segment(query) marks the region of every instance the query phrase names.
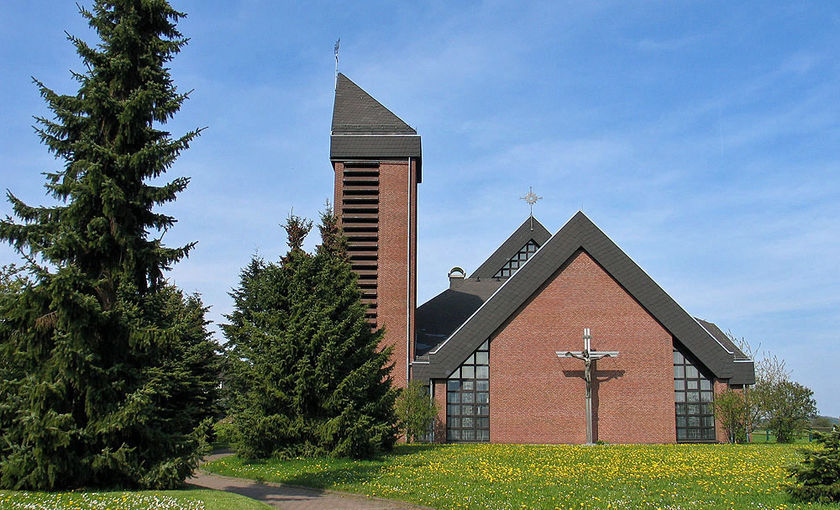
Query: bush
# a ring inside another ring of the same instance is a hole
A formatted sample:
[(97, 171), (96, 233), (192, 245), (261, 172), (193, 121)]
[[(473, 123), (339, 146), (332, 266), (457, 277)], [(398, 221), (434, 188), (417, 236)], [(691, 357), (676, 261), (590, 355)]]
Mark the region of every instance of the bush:
[(395, 403), (395, 409), (401, 432), (405, 434), (407, 442), (415, 441), (426, 436), (438, 412), (437, 405), (430, 397), (425, 384), (418, 380), (412, 380), (400, 394)]
[(815, 450), (801, 450), (805, 457), (801, 464), (789, 468), (791, 472), (789, 476), (795, 478), (799, 484), (790, 486), (786, 489), (795, 501), (827, 503), (834, 502), (840, 502), (840, 428), (835, 427), (832, 432), (826, 434), (816, 433), (816, 441), (822, 444), (822, 448)]
[(716, 396), (714, 403), (714, 408), (715, 416), (726, 431), (728, 439), (730, 443), (742, 443), (746, 441), (746, 431), (747, 409), (742, 391), (737, 390), (728, 389)]

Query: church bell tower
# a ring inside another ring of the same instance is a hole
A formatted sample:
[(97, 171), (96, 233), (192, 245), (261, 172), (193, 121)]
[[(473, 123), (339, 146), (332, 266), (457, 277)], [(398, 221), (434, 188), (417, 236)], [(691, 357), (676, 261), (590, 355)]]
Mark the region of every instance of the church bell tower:
[(393, 379), (396, 386), (404, 387), (410, 377), (410, 368), (414, 355), (416, 292), (417, 186), (421, 181), (421, 139), (416, 131), (340, 72), (337, 77), (331, 135), (330, 158), (335, 174), (334, 208), (348, 242), (348, 251), (353, 270), (357, 273), (364, 303), (367, 307), (366, 316), (372, 326), (386, 328), (382, 344), (392, 346)]

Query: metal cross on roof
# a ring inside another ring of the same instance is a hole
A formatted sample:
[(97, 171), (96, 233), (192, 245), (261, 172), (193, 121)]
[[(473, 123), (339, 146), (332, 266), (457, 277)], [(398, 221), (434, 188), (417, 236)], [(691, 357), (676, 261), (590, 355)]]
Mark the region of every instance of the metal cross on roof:
[(533, 207), (537, 201), (544, 198), (536, 195), (533, 191), (531, 186), (529, 186), (529, 192), (519, 199), (525, 200), (528, 204), (530, 208), (531, 230), (533, 230)]

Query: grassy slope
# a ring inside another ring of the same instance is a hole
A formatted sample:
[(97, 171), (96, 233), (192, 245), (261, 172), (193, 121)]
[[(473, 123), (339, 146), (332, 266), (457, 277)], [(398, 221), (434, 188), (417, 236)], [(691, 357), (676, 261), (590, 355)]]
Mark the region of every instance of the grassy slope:
[[(340, 490), (415, 502), (438, 508), (620, 508), (743, 509), (795, 508), (781, 488), (786, 483), (784, 466), (798, 461), (797, 447), (782, 445), (611, 445), (607, 446), (471, 445), (400, 445), (393, 454), (376, 461), (355, 461), (340, 459), (301, 459), (286, 461), (247, 462), (232, 456), (206, 465), (205, 469), (226, 475)], [(838, 508), (815, 505), (808, 508)]]
[(179, 490), (175, 491), (98, 492), (89, 491), (54, 493), (14, 491), (0, 491), (0, 509), (19, 509), (36, 510), (73, 509), (144, 510), (148, 509), (165, 510), (264, 510), (269, 508), (267, 505), (235, 494), (209, 490)]

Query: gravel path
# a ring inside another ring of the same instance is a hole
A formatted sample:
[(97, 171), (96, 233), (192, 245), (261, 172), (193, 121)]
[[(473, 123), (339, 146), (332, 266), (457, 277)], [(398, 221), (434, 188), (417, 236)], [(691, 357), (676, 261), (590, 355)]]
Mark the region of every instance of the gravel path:
[[(260, 483), (252, 480), (215, 475), (200, 469), (185, 481), (192, 485), (235, 493), (261, 501), (273, 507), (289, 510), (335, 509), (339, 510), (432, 510), (431, 508), (398, 501), (374, 498), (342, 492), (309, 488), (264, 482)], [(232, 453), (217, 453), (204, 458), (208, 462), (226, 456)]]

